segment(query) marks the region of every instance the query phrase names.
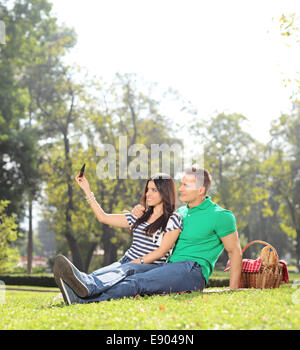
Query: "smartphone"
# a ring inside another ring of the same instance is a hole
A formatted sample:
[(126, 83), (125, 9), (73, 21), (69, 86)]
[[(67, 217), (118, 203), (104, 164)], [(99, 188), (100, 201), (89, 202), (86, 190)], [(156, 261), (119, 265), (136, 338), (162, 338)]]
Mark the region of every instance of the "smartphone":
[(84, 173), (85, 169), (85, 163), (84, 163), (80, 171), (79, 177), (82, 177)]

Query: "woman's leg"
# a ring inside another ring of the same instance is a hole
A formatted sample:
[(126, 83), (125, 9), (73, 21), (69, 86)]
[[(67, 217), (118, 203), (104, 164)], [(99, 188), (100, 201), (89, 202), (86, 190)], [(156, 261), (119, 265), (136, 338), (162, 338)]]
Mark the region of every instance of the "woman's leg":
[(59, 254), (55, 259), (54, 268), (54, 277), (56, 282), (64, 295), (61, 286), (61, 279), (79, 296), (83, 298), (97, 296), (101, 293), (110, 288), (127, 277), (128, 276), (148, 271), (156, 268), (159, 264), (146, 264), (126, 263), (121, 265), (117, 268), (107, 273), (96, 276), (91, 274), (87, 274), (78, 270), (67, 258)]
[(160, 264), (143, 264), (129, 263), (125, 263), (110, 271), (104, 274), (96, 275), (89, 275), (90, 277), (88, 284), (88, 289), (90, 290), (89, 297), (97, 296), (113, 286), (126, 278), (126, 277), (142, 273), (158, 268)]
[(90, 275), (97, 276), (102, 275), (100, 274), (104, 274), (113, 270), (119, 267), (120, 265), (121, 267), (121, 263), (119, 262), (115, 262), (109, 265), (98, 269), (92, 272)]
[(96, 270), (91, 273), (91, 275), (96, 276), (98, 276), (106, 273), (116, 269), (121, 266), (121, 265), (130, 261), (130, 259), (126, 256), (125, 255), (117, 262), (115, 262), (109, 265)]

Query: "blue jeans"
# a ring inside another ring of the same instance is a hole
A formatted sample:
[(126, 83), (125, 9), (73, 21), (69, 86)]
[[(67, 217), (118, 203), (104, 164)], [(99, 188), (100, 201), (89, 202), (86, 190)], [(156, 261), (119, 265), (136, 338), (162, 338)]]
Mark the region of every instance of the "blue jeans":
[(135, 264), (131, 263), (122, 265), (121, 268), (95, 278), (101, 279), (101, 283), (98, 283), (99, 288), (94, 289), (94, 293), (90, 294), (87, 298), (78, 298), (78, 303), (86, 303), (103, 301), (113, 299), (136, 296), (138, 294), (142, 295), (170, 293), (189, 291), (203, 290), (206, 282), (200, 266), (197, 262), (187, 260), (182, 262), (154, 264)]
[(109, 265), (96, 270), (91, 273), (91, 275), (96, 276), (107, 273), (108, 272), (112, 271), (118, 268), (119, 267), (123, 264), (127, 263), (131, 261), (131, 259), (125, 255), (117, 262), (115, 262)]
[(88, 292), (89, 297), (93, 297), (98, 296), (106, 290), (110, 288), (117, 283), (121, 281), (127, 277), (134, 274), (141, 273), (148, 271), (155, 268), (161, 264), (148, 264), (126, 263), (121, 264), (113, 266), (117, 266), (114, 270), (112, 266), (108, 272), (99, 274), (97, 270), (90, 274), (78, 271), (81, 275), (81, 279), (88, 289), (89, 293)]

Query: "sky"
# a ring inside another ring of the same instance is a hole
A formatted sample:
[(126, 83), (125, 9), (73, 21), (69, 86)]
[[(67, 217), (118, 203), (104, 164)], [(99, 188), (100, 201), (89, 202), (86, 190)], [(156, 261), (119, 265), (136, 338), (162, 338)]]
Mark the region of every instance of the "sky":
[[(265, 143), (269, 137), (270, 121), (279, 117), (281, 113), (290, 112), (292, 105), (290, 99), (291, 87), (284, 87), (283, 78), (294, 78), (299, 71), (300, 48), (295, 46), (288, 47), (279, 31), (279, 19), (282, 13), (300, 13), (300, 0), (249, 0), (213, 0), (207, 1), (197, 0), (53, 0), (53, 12), (57, 17), (59, 22), (75, 29), (78, 37), (77, 45), (67, 56), (67, 63), (75, 63), (83, 67), (92, 75), (111, 81), (116, 73), (136, 73), (146, 81), (157, 83), (162, 92), (170, 87), (177, 90), (184, 99), (190, 101), (198, 112), (193, 118), (207, 118), (218, 113), (240, 113), (249, 119), (244, 128), (260, 141)], [(170, 105), (169, 113), (179, 124), (188, 121)]]

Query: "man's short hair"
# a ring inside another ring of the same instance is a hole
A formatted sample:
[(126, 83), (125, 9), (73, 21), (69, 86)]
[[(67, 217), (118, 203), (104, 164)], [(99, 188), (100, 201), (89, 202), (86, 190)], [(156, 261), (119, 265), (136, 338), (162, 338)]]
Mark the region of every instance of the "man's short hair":
[(198, 188), (205, 187), (205, 196), (211, 186), (212, 180), (212, 178), (208, 170), (200, 167), (196, 165), (193, 166), (185, 169), (185, 174), (190, 175), (194, 175), (196, 178), (196, 187)]

